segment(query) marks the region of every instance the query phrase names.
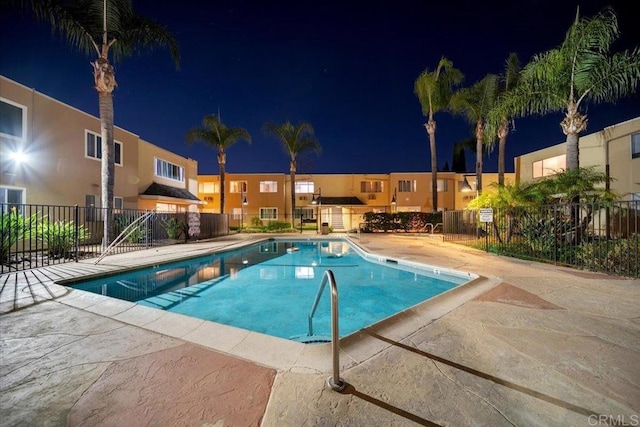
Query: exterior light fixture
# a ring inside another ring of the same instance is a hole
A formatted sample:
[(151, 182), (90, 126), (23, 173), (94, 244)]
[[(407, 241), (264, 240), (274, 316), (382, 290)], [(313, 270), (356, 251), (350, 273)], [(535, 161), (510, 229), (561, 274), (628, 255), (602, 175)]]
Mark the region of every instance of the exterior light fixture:
[(460, 187), (460, 191), (463, 192), (472, 192), (473, 190), (473, 189), (469, 183), (469, 182), (466, 176), (464, 176), (464, 180)]
[(391, 201), (392, 209), (395, 210), (397, 203), (397, 188), (394, 188), (394, 192)]
[(27, 159), (27, 154), (20, 150), (13, 152), (9, 154), (9, 158), (18, 164), (26, 163)]

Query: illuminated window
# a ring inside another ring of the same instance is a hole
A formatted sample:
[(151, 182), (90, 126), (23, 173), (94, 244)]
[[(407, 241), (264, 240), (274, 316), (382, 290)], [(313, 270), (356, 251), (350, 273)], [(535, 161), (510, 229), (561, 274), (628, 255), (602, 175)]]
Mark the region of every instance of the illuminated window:
[(161, 177), (177, 181), (184, 182), (185, 178), (184, 173), (184, 168), (180, 166), (171, 163), (155, 157), (155, 176)]
[(437, 182), (437, 192), (447, 192), (448, 190), (448, 180), (444, 179), (438, 179)]
[[(102, 140), (101, 136), (95, 133), (91, 132), (87, 130), (85, 133), (86, 134), (85, 141), (85, 156), (91, 158), (98, 160), (102, 158)], [(114, 162), (118, 165), (122, 166), (122, 145), (119, 141), (114, 141)]]
[(640, 133), (636, 134), (631, 135), (631, 152), (632, 158), (636, 158), (640, 157)]
[(554, 175), (566, 169), (566, 154), (561, 155), (545, 159), (539, 161), (533, 162), (533, 172), (532, 177), (537, 178)]
[(0, 98), (0, 135), (7, 138), (21, 140), (25, 138), (26, 134), (26, 107), (3, 98)]
[(219, 183), (217, 182), (201, 182), (198, 187), (199, 189), (198, 188), (199, 193), (206, 193), (208, 194), (219, 193)]
[(417, 181), (415, 180), (399, 180), (398, 183), (398, 192), (416, 192), (417, 190)]
[(364, 193), (379, 193), (383, 191), (383, 181), (361, 181), (361, 192)]
[(298, 193), (304, 193), (313, 194), (314, 192), (314, 182), (308, 181), (296, 181), (295, 186), (295, 192)]
[(263, 220), (276, 220), (278, 216), (278, 209), (276, 208), (260, 208), (259, 215), (260, 219)]
[(156, 203), (156, 211), (160, 212), (171, 213), (185, 212), (187, 207), (180, 205), (164, 203)]
[(247, 192), (247, 181), (230, 181), (230, 193), (238, 193)]
[(260, 184), (260, 192), (263, 193), (276, 193), (277, 191), (277, 182), (275, 181), (261, 181)]

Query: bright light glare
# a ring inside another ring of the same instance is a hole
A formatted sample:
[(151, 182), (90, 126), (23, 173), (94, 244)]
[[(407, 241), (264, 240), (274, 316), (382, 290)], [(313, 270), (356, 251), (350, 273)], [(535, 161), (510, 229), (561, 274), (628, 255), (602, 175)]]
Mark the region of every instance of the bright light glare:
[(10, 159), (14, 161), (19, 164), (21, 163), (25, 163), (27, 160), (27, 156), (24, 152), (20, 151), (16, 151), (14, 152), (9, 154)]

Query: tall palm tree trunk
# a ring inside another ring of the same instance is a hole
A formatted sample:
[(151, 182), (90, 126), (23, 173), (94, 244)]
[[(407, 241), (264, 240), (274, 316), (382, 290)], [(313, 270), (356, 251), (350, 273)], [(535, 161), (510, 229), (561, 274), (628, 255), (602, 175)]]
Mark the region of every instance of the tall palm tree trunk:
[(296, 164), (295, 159), (292, 159), (290, 163), (291, 190), (291, 209), (290, 213), (291, 217), (291, 224), (293, 228), (294, 222), (295, 202), (296, 198), (295, 189)]
[(503, 117), (499, 126), (498, 131), (499, 144), (498, 157), (498, 186), (504, 186), (505, 160), (506, 140), (509, 133), (509, 129), (507, 120)]
[(115, 78), (115, 72), (113, 67), (109, 62), (107, 58), (107, 47), (103, 45), (103, 54), (92, 64), (94, 68), (94, 77), (95, 87), (99, 95), (99, 110), (101, 125), (102, 151), (101, 168), (101, 202), (104, 213), (103, 234), (103, 246), (107, 247), (113, 239), (113, 214), (115, 159), (114, 150), (114, 113), (112, 93), (117, 85)]
[(115, 171), (114, 162), (115, 158), (114, 154), (113, 123), (113, 99), (111, 93), (99, 92), (99, 105), (101, 124), (102, 152), (101, 171), (101, 186), (102, 190), (101, 199), (101, 204), (104, 212), (103, 235), (103, 246), (108, 246), (113, 239), (113, 231), (112, 227), (113, 219), (113, 210), (114, 188), (115, 181), (114, 176)]
[(225, 191), (226, 161), (226, 154), (220, 150), (219, 151), (217, 156), (218, 158), (219, 170), (220, 192), (220, 213), (224, 215), (225, 209)]
[(484, 129), (483, 124), (480, 120), (476, 125), (476, 188), (478, 196), (482, 193), (482, 180), (483, 158), (483, 145)]
[(436, 142), (435, 135), (436, 127), (436, 123), (431, 117), (428, 122), (424, 124), (426, 130), (429, 136), (431, 156), (432, 186), (432, 212), (437, 212), (438, 208), (438, 197), (437, 186), (438, 174), (437, 161)]
[(570, 133), (566, 135), (566, 169), (568, 170), (577, 169), (579, 166), (579, 137), (577, 133)]
[(587, 126), (588, 120), (586, 116), (578, 112), (578, 106), (576, 102), (571, 99), (568, 103), (567, 110), (565, 117), (561, 123), (561, 127), (564, 133), (567, 137), (566, 142), (566, 169), (570, 170), (579, 168), (579, 134), (585, 130)]

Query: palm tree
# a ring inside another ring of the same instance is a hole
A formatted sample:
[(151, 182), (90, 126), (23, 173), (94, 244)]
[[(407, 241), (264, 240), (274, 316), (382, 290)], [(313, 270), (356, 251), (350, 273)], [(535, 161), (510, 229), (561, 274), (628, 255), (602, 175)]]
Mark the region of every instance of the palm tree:
[(499, 105), (501, 100), (517, 87), (520, 76), (521, 69), (519, 60), (517, 54), (511, 53), (505, 62), (505, 68), (503, 74), (499, 77), (498, 86), (498, 98), (494, 107), (488, 114), (485, 133), (493, 142), (493, 135), (497, 136), (499, 142), (498, 149), (498, 186), (504, 186), (505, 161), (506, 141), (509, 133), (512, 120)]
[(476, 182), (478, 196), (482, 191), (483, 148), (485, 136), (484, 128), (487, 115), (492, 108), (496, 99), (497, 83), (497, 75), (489, 74), (482, 79), (470, 87), (461, 89), (454, 93), (450, 101), (450, 107), (451, 111), (457, 114), (462, 114), (473, 127), (476, 140)]
[(636, 91), (640, 77), (640, 51), (637, 46), (633, 50), (610, 54), (611, 45), (619, 38), (618, 21), (612, 8), (606, 8), (592, 18), (581, 18), (577, 12), (573, 23), (569, 29), (561, 46), (533, 57), (523, 70), (520, 83), (516, 89), (508, 95), (502, 104), (506, 114), (520, 117), (532, 114), (545, 114), (564, 110), (565, 116), (560, 125), (566, 137), (566, 166), (568, 170), (579, 168), (579, 134), (585, 130), (587, 125), (587, 115), (580, 112), (586, 103), (598, 104), (605, 102), (614, 102)]
[(421, 105), (423, 114), (428, 117), (428, 121), (424, 125), (429, 137), (431, 157), (432, 187), (432, 210), (436, 213), (438, 205), (437, 176), (438, 169), (437, 165), (436, 142), (435, 136), (436, 128), (436, 122), (434, 119), (434, 114), (447, 108), (453, 87), (458, 84), (463, 80), (463, 76), (461, 72), (453, 67), (453, 63), (444, 57), (440, 59), (435, 71), (430, 72), (427, 68), (419, 75), (414, 84), (414, 93), (418, 98)]
[(217, 148), (217, 158), (219, 167), (220, 183), (220, 213), (225, 213), (225, 174), (226, 156), (225, 149), (241, 139), (251, 143), (251, 137), (246, 129), (238, 127), (230, 128), (223, 124), (219, 115), (212, 114), (205, 116), (202, 121), (202, 127), (193, 128), (188, 131), (185, 138), (188, 143), (201, 142), (213, 147)]
[(307, 122), (302, 122), (296, 125), (294, 125), (287, 120), (284, 124), (265, 123), (263, 126), (263, 132), (268, 135), (273, 136), (281, 142), (284, 149), (290, 156), (291, 199), (291, 220), (293, 225), (295, 206), (295, 187), (296, 159), (299, 154), (306, 151), (315, 151), (318, 155), (321, 151), (321, 147), (314, 135), (314, 130), (311, 124)]
[(95, 86), (99, 96), (99, 109), (101, 124), (102, 152), (102, 178), (101, 182), (102, 196), (102, 206), (105, 210), (103, 244), (107, 245), (113, 238), (114, 164), (114, 112), (112, 94), (117, 85), (115, 78), (115, 71), (109, 60), (110, 53), (116, 61), (144, 48), (151, 49), (157, 46), (168, 47), (177, 68), (179, 63), (179, 54), (177, 42), (166, 28), (138, 14), (134, 11), (130, 0), (78, 0), (73, 2), (54, 0), (31, 0), (23, 2), (24, 8), (30, 12), (38, 19), (49, 23), (53, 29), (61, 33), (71, 46), (90, 56), (97, 55), (97, 59), (92, 63)]

